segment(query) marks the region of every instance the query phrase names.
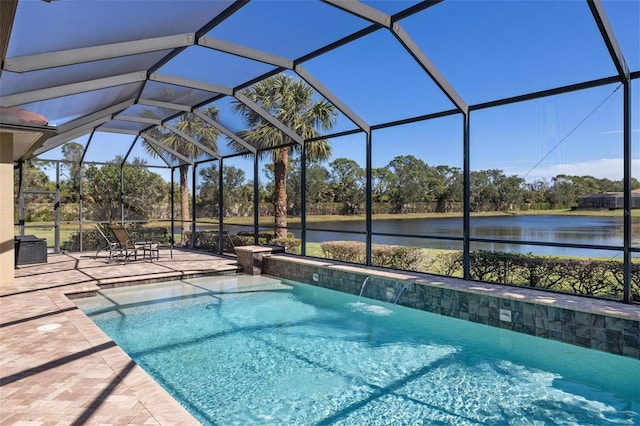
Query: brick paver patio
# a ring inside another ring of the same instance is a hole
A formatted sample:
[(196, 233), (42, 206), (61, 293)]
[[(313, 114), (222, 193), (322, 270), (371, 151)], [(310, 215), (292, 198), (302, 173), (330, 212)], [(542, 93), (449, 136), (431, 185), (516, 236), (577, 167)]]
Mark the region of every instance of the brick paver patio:
[(189, 425), (198, 423), (193, 417), (139, 367), (67, 298), (66, 294), (97, 290), (99, 284), (136, 280), (176, 279), (192, 275), (222, 273), (237, 270), (235, 259), (225, 258), (198, 252), (173, 249), (173, 258), (168, 251), (161, 250), (160, 261), (136, 261), (128, 263), (107, 263), (105, 258), (94, 259), (91, 253), (49, 254), (47, 264), (24, 265), (15, 270), (15, 283), (10, 286), (0, 286), (0, 425), (78, 425), (83, 424), (124, 425)]

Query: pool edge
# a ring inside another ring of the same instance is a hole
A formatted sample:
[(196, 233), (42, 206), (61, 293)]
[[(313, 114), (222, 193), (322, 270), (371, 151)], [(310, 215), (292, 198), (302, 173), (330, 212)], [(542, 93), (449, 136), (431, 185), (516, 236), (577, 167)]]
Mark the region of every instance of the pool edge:
[(640, 360), (640, 306), (564, 294), (551, 293), (529, 288), (498, 285), (419, 273), (391, 271), (319, 259), (311, 259), (285, 255), (270, 255), (263, 258), (263, 273), (279, 278), (283, 278), (357, 295), (366, 277), (372, 277), (391, 283), (403, 282), (407, 286), (397, 301), (399, 305), (557, 341), (577, 346)]

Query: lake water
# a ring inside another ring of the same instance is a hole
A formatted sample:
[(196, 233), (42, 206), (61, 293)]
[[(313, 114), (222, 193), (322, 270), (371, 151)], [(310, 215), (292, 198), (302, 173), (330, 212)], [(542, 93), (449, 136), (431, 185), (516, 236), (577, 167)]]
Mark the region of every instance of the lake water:
[[(480, 238), (549, 243), (612, 246), (623, 247), (623, 218), (540, 215), (521, 215), (517, 216), (484, 217), (471, 218), (471, 237)], [(430, 218), (428, 219), (396, 219), (374, 220), (372, 227), (373, 234), (390, 234), (391, 236), (374, 236), (374, 243), (403, 245), (444, 249), (461, 249), (461, 241), (413, 238), (402, 235), (411, 235), (462, 238), (463, 218)], [(472, 250), (479, 249), (554, 255), (622, 257), (621, 251), (598, 250), (501, 243), (472, 243)], [(349, 234), (338, 231), (356, 231), (364, 233), (366, 223), (349, 221), (328, 221), (308, 224), (309, 228), (324, 229), (328, 231), (307, 231), (307, 242), (316, 242), (339, 240), (365, 241), (365, 234)], [(635, 248), (640, 246), (640, 217), (635, 217), (633, 221), (632, 240)], [(640, 257), (640, 253), (634, 253), (635, 257)], [(300, 234), (296, 229), (294, 233)]]

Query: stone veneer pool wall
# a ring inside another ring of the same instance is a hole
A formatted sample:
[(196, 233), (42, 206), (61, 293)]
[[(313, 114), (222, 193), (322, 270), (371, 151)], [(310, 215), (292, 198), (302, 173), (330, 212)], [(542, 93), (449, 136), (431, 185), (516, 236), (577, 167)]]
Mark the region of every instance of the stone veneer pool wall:
[(262, 272), (269, 275), (358, 295), (365, 279), (370, 276), (368, 285), (374, 281), (377, 286), (395, 287), (399, 282), (406, 286), (397, 302), (399, 305), (550, 339), (633, 358), (640, 359), (640, 306), (570, 295), (552, 293), (532, 289), (468, 281), (454, 278), (373, 269), (330, 261), (319, 260), (283, 255), (272, 255), (263, 258)]

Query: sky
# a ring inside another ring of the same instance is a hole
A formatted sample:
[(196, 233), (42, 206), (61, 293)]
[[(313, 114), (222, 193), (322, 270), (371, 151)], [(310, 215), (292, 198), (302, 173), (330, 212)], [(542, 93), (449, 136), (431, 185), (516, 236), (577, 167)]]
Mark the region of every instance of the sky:
[[(545, 1), (475, 1), (449, 0), (399, 22), (465, 102), (470, 105), (614, 75), (616, 71), (585, 1), (573, 0)], [(500, 169), (508, 175), (519, 175), (527, 180), (550, 179), (558, 174), (584, 175), (622, 180), (622, 88), (613, 84), (582, 91), (472, 112), (470, 116), (471, 170)], [(453, 105), (390, 32), (382, 30), (307, 62), (302, 65), (366, 123), (372, 125), (452, 109)], [(260, 0), (248, 4), (227, 21), (215, 28), (208, 35), (292, 59), (369, 25), (361, 20), (320, 2)], [(373, 167), (383, 167), (396, 155), (413, 155), (434, 166), (462, 167), (462, 120), (460, 114), (442, 118), (373, 131)], [(215, 52), (195, 46), (187, 49), (159, 72), (232, 86), (247, 78), (267, 71), (269, 66)], [(640, 70), (640, 0), (604, 0), (603, 4), (630, 69)], [(348, 157), (365, 166), (365, 136), (358, 134), (330, 139), (334, 158)], [(632, 83), (632, 176), (640, 178), (640, 80)], [(127, 136), (96, 134), (86, 161), (104, 161), (115, 145), (126, 147), (132, 142)], [(220, 110), (220, 122), (233, 130), (240, 130), (243, 123), (230, 110), (226, 99), (216, 105)], [(414, 3), (370, 1), (366, 3), (387, 13), (393, 13)], [(354, 129), (355, 125), (341, 114), (331, 133)], [(252, 174), (252, 161), (235, 159), (226, 162), (244, 169), (249, 179)], [(136, 147), (131, 156), (146, 155), (143, 150)], [(307, 12), (294, 20), (301, 8)], [(161, 164), (157, 159), (149, 159), (150, 164)]]

